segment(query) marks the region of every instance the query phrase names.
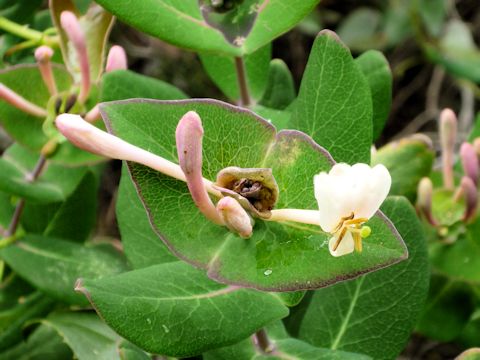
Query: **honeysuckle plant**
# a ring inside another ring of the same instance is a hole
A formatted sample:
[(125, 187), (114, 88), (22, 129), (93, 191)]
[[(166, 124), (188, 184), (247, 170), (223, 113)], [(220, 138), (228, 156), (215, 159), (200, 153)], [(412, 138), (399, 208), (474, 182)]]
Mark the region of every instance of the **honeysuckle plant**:
[[(392, 77), (386, 58), (378, 51), (368, 51), (355, 58), (334, 32), (324, 29), (315, 39), (298, 93), (289, 69), (281, 59), (271, 59), (271, 41), (296, 25), (319, 1), (275, 0), (97, 1), (98, 5), (60, 0), (49, 1), (53, 27), (31, 50), (37, 64), (4, 69), (0, 76), (0, 122), (15, 143), (5, 151), (0, 162), (0, 330), (0, 358), (16, 358), (33, 352), (83, 360), (197, 356), (206, 359), (248, 359), (261, 358), (300, 359), (335, 358), (349, 359), (394, 358), (404, 349), (426, 298), (429, 276), (425, 238), (415, 210), (404, 195), (414, 202), (418, 183), (433, 160), (431, 146), (419, 135), (382, 148), (372, 156), (372, 143), (380, 136), (389, 111)], [(114, 17), (167, 42), (197, 52), (207, 73), (231, 103), (210, 99), (193, 99), (172, 85), (127, 70), (127, 55), (123, 47), (106, 45)], [(398, 153), (423, 159), (419, 164), (412, 162), (413, 176), (403, 176), (390, 158)], [(97, 215), (97, 192), (101, 179), (115, 201)], [(112, 168), (104, 165), (108, 159), (123, 160), (120, 185), (105, 182)], [(119, 233), (102, 228), (103, 218), (112, 219), (114, 203)], [(471, 164), (472, 149), (464, 145), (462, 158)], [(62, 52), (63, 65), (53, 64), (57, 53)], [(9, 27), (17, 36), (27, 35), (18, 27)], [(471, 165), (468, 173), (479, 173)]]

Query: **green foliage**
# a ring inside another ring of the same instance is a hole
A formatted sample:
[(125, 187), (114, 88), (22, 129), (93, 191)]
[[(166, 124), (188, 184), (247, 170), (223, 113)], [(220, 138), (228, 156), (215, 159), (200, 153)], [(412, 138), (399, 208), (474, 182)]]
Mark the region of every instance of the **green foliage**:
[(197, 51), (204, 51), (233, 56), (238, 56), (244, 54), (249, 54), (269, 43), (275, 38), (289, 30), (293, 27), (312, 10), (319, 0), (276, 0), (264, 1), (252, 11), (258, 12), (254, 25), (246, 39), (242, 40), (239, 47), (230, 44), (220, 32), (207, 24), (203, 18), (197, 0), (185, 0), (181, 2), (169, 0), (148, 0), (133, 4), (126, 0), (99, 0), (98, 3), (114, 14), (121, 20), (151, 35), (178, 46)]
[(330, 152), (337, 162), (355, 163), (360, 162), (369, 163), (372, 138), (372, 103), (368, 82), (357, 64), (352, 58), (349, 51), (333, 32), (323, 30), (316, 39), (311, 51), (308, 63), (302, 81), (299, 94), (294, 106), (290, 126), (294, 128), (305, 132)]
[[(173, 262), (146, 268), (99, 280), (85, 280), (77, 289), (85, 294), (105, 321), (118, 333), (147, 351), (177, 357), (183, 357), (199, 354), (206, 350), (231, 344), (243, 339), (269, 322), (285, 317), (289, 312), (276, 295), (216, 283), (207, 278), (204, 273), (182, 262)], [(244, 306), (247, 304), (255, 304), (255, 306)]]
[(295, 86), (292, 75), (286, 64), (281, 59), (273, 59), (270, 63), (268, 78), (265, 90), (259, 104), (268, 108), (283, 110), (287, 108), (292, 103), (296, 97), (296, 93)]
[[(270, 222), (258, 220), (252, 238), (247, 241), (229, 231), (210, 222), (199, 212), (192, 200), (186, 185), (144, 166), (130, 163), (129, 168), (155, 230), (176, 256), (206, 270), (211, 278), (234, 284), (245, 285), (265, 290), (280, 291), (316, 288), (397, 262), (405, 258), (406, 252), (402, 241), (388, 220), (382, 214), (372, 218), (368, 224), (373, 230), (371, 236), (365, 239), (365, 252), (341, 258), (333, 258), (326, 247), (330, 234), (323, 233), (317, 226)], [(203, 173), (206, 178), (215, 179), (218, 172), (228, 166), (271, 168), (281, 194), (276, 208), (299, 208), (316, 209), (318, 205), (314, 197), (312, 177), (319, 172), (331, 169), (332, 161), (328, 153), (299, 131), (284, 131), (276, 134), (273, 127), (250, 112), (218, 102), (197, 100), (193, 101), (169, 102), (147, 101), (143, 100), (111, 103), (101, 106), (110, 130), (127, 141), (177, 163), (174, 134), (179, 119), (188, 111), (196, 110), (202, 119), (205, 135), (203, 142)], [(163, 119), (154, 123), (149, 119)], [(183, 197), (182, 203), (178, 201), (177, 196)]]
[(121, 255), (109, 245), (99, 245), (85, 246), (69, 241), (33, 235), (29, 235), (14, 244), (0, 251), (0, 257), (17, 273), (29, 282), (54, 298), (67, 303), (79, 305), (84, 305), (88, 303), (84, 297), (74, 292), (75, 281), (82, 277), (94, 279), (122, 272), (128, 269)]
[(387, 60), (381, 52), (371, 50), (364, 53), (355, 59), (356, 62), (365, 76), (370, 87), (372, 102), (372, 106), (373, 112), (372, 116), (373, 126), (373, 140), (376, 140), (380, 135), (384, 127), (387, 120), (391, 105), (392, 97), (392, 74)]
[(126, 167), (124, 164), (122, 171), (122, 175), (118, 195), (116, 212), (125, 254), (134, 269), (146, 267), (153, 265), (160, 264), (177, 260), (170, 252), (165, 245), (151, 227), (147, 213), (140, 199)]
[(151, 78), (125, 70), (118, 70), (105, 74), (102, 78), (102, 89), (100, 97), (101, 101), (108, 102), (106, 101), (120, 100), (132, 98), (147, 98), (163, 100), (183, 99), (188, 97), (183, 92), (171, 85), (162, 81)]
[(430, 146), (420, 139), (413, 137), (390, 143), (379, 149), (372, 156), (371, 165), (382, 164), (386, 166), (392, 177), (392, 184), (390, 192), (391, 195), (399, 195), (406, 196), (411, 202), (415, 201), (419, 181), (424, 177), (429, 175), (432, 169), (435, 154)]
[(408, 245), (409, 257), (407, 261), (348, 282), (344, 282), (314, 292), (311, 299), (306, 298), (305, 309), (301, 309), (293, 318), (288, 326), (291, 333), (316, 346), (367, 354), (376, 359), (395, 358), (402, 350), (419, 315), (420, 310), (424, 303), (428, 289), (429, 275), (426, 244), (422, 229), (413, 209), (404, 198), (389, 198), (381, 208), (395, 223), (398, 230)]
[[(208, 53), (204, 54), (200, 54), (200, 58), (207, 73), (215, 83), (229, 99), (236, 101), (240, 99), (240, 91), (237, 79), (235, 65), (235, 61), (234, 57), (213, 55)], [(259, 49), (253, 53), (244, 57), (247, 84), (249, 92), (253, 99), (257, 100), (261, 98), (267, 84), (269, 63), (271, 58), (271, 45), (269, 44)]]

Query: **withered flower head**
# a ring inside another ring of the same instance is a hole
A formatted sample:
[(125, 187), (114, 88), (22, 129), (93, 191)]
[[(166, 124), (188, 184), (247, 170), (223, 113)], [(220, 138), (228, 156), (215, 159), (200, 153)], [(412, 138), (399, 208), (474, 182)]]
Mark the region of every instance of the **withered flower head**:
[(274, 207), (278, 199), (279, 193), (278, 187), (270, 168), (250, 168), (228, 167), (218, 172), (215, 187), (225, 196), (230, 196), (234, 198), (248, 211), (254, 216), (261, 218), (269, 218), (271, 215), (271, 211)]

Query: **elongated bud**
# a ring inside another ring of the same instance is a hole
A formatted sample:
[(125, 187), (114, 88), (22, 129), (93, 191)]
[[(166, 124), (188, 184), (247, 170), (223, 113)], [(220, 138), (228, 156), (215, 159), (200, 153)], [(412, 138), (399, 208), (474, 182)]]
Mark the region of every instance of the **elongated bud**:
[(39, 117), (46, 117), (48, 112), (44, 109), (30, 102), (6, 86), (0, 83), (0, 99), (3, 99), (11, 105), (26, 113)]
[(203, 129), (200, 118), (197, 113), (190, 111), (183, 116), (176, 129), (176, 141), (179, 164), (185, 176), (187, 184), (193, 200), (195, 204), (204, 215), (210, 220), (217, 224), (223, 225), (223, 221), (207, 193), (202, 174), (202, 147)]
[(437, 221), (434, 219), (432, 211), (432, 204), (433, 186), (432, 182), (429, 177), (425, 177), (420, 180), (418, 187), (417, 202), (417, 208), (419, 212), (423, 214), (429, 223), (434, 226), (438, 225)]
[(440, 115), (440, 133), (442, 152), (442, 166), (444, 187), (448, 189), (453, 189), (454, 187), (453, 162), (454, 164), (454, 152), (457, 130), (457, 119), (455, 113), (450, 109), (444, 109)]
[(475, 216), (478, 202), (478, 198), (477, 189), (472, 179), (468, 176), (464, 176), (461, 181), (460, 187), (458, 192), (459, 192), (464, 196), (466, 208), (464, 213), (463, 220), (468, 221), (472, 219)]
[(116, 70), (125, 70), (128, 68), (127, 61), (127, 57), (125, 51), (122, 46), (115, 45), (113, 46), (112, 46), (108, 54), (105, 72), (110, 72)]
[(248, 238), (252, 236), (253, 230), (253, 221), (244, 208), (233, 198), (228, 196), (220, 199), (218, 203), (216, 208), (226, 226), (232, 231), (236, 233), (243, 238)]
[(99, 111), (99, 106), (97, 103), (85, 116), (85, 120), (90, 123), (98, 120), (101, 118), (100, 109)]
[(85, 37), (78, 20), (74, 13), (67, 11), (63, 11), (60, 17), (61, 25), (73, 46), (77, 54), (78, 62), (80, 68), (81, 78), (81, 87), (79, 97), (79, 102), (84, 103), (87, 98), (90, 88), (90, 68)]
[(46, 46), (41, 46), (35, 50), (35, 57), (43, 80), (49, 91), (51, 95), (57, 94), (57, 89), (50, 59), (51, 59), (54, 53), (50, 47)]
[(464, 170), (464, 174), (471, 178), (476, 186), (478, 181), (479, 171), (479, 167), (478, 158), (475, 150), (473, 146), (469, 143), (465, 142), (462, 145), (460, 149), (460, 154), (462, 165)]
[(182, 171), (178, 165), (131, 144), (115, 136), (101, 130), (82, 119), (79, 115), (69, 114), (62, 114), (57, 117), (55, 122), (58, 129), (68, 140), (76, 146), (84, 150), (92, 153), (110, 158), (136, 162), (152, 168), (174, 178), (185, 181), (185, 177)]
[(478, 157), (480, 158), (480, 137), (479, 137), (475, 139), (473, 143), (473, 146), (475, 150)]

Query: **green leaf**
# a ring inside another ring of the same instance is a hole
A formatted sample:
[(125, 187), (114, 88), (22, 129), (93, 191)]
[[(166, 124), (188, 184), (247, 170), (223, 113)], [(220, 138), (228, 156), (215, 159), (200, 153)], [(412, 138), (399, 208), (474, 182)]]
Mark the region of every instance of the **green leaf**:
[(381, 134), (389, 115), (392, 99), (392, 74), (387, 60), (381, 52), (373, 50), (369, 50), (358, 57), (355, 61), (365, 76), (369, 85), (372, 99), (372, 104), (373, 112), (372, 116), (373, 124), (373, 140), (376, 140)]
[(296, 97), (296, 93), (294, 81), (291, 73), (286, 64), (280, 59), (273, 59), (270, 63), (267, 85), (259, 104), (272, 109), (284, 110), (291, 104)]
[(107, 101), (120, 100), (134, 98), (147, 98), (163, 100), (183, 99), (187, 97), (182, 91), (171, 85), (162, 81), (145, 76), (126, 70), (118, 70), (105, 74), (102, 78), (102, 88), (100, 97), (101, 101)]
[(60, 24), (60, 16), (63, 11), (71, 11), (79, 17), (79, 22), (85, 37), (90, 69), (90, 77), (93, 82), (98, 81), (103, 72), (104, 60), (106, 53), (106, 47), (111, 28), (113, 25), (114, 19), (112, 15), (96, 4), (90, 5), (86, 14), (82, 15), (72, 0), (50, 0), (50, 9), (53, 21), (60, 36), (60, 47), (62, 51), (64, 62), (74, 76), (79, 77), (79, 67), (77, 54)]
[(125, 164), (122, 168), (122, 174), (119, 188), (116, 208), (117, 220), (120, 230), (122, 243), (126, 257), (135, 269), (177, 260), (168, 249), (151, 227), (148, 216), (131, 179)]
[(290, 124), (293, 128), (303, 131), (312, 137), (319, 144), (328, 150), (336, 161), (340, 162), (355, 163), (360, 162), (369, 163), (372, 138), (372, 101), (368, 83), (358, 66), (352, 58), (350, 52), (340, 41), (334, 32), (325, 30), (318, 35), (312, 48), (306, 69), (302, 81), (299, 94), (295, 104)]
[(265, 107), (261, 105), (256, 105), (251, 108), (255, 113), (259, 115), (273, 125), (274, 125), (277, 130), (289, 129), (289, 123), (291, 116), (291, 112), (284, 110), (278, 110)]
[(45, 203), (63, 201), (74, 191), (82, 179), (86, 171), (86, 168), (69, 168), (54, 164), (47, 163), (46, 167), (37, 180), (33, 183), (29, 181), (28, 176), (34, 168), (39, 156), (16, 144), (14, 144), (5, 152), (0, 160), (0, 190), (35, 202)]
[[(381, 214), (372, 218), (368, 223), (373, 230), (372, 235), (366, 239), (364, 253), (338, 258), (331, 257), (326, 245), (331, 235), (322, 232), (319, 227), (299, 224), (269, 222), (257, 220), (252, 238), (245, 240), (221, 227), (209, 222), (198, 210), (192, 200), (185, 183), (167, 177), (149, 168), (129, 162), (129, 170), (148, 212), (154, 229), (171, 250), (180, 258), (207, 270), (209, 276), (220, 281), (264, 290), (281, 291), (316, 288), (400, 261), (406, 257), (406, 250), (400, 238), (389, 221)], [(318, 209), (318, 204), (314, 197), (312, 177), (320, 171), (326, 171), (331, 168), (332, 160), (328, 154), (304, 134), (293, 130), (276, 133), (273, 127), (249, 111), (216, 101), (208, 100), (194, 100), (166, 102), (140, 100), (109, 103), (101, 106), (107, 126), (116, 135), (133, 144), (176, 162), (175, 131), (179, 120), (187, 111), (196, 110), (202, 119), (205, 132), (203, 140), (203, 175), (212, 181), (220, 170), (228, 166), (271, 168), (281, 191), (277, 208), (289, 208)], [(163, 119), (153, 123), (150, 119)]]
[(241, 360), (278, 359), (285, 359), (308, 360), (312, 359), (319, 360), (323, 359), (328, 360), (342, 359), (349, 360), (366, 360), (371, 359), (369, 356), (322, 348), (317, 348), (309, 344), (294, 338), (290, 338), (281, 325), (281, 329), (278, 329), (277, 323), (273, 323), (275, 327), (269, 326), (265, 329), (273, 350), (266, 354), (256, 346), (252, 338), (244, 340), (234, 345), (210, 351), (202, 355), (205, 360), (228, 360), (232, 359)]
[[(432, 266), (436, 272), (447, 276), (453, 279), (466, 282), (472, 285), (480, 285), (480, 241), (478, 237), (480, 226), (480, 217), (475, 222), (466, 226), (466, 232), (463, 228), (452, 243), (442, 242), (438, 239), (430, 245), (430, 255)], [(454, 229), (449, 230), (454, 232)]]
[(0, 311), (0, 351), (2, 351), (18, 342), (22, 339), (22, 331), (26, 322), (45, 314), (50, 310), (54, 302), (39, 292), (35, 292), (25, 296), (15, 305), (10, 308)]
[(437, 188), (439, 189), (434, 189), (432, 197), (432, 210), (433, 218), (438, 221), (441, 225), (450, 226), (462, 220), (464, 215), (466, 206), (464, 196), (457, 200), (455, 198), (455, 191), (442, 188)]
[[(240, 99), (240, 92), (237, 79), (235, 64), (235, 60), (233, 57), (217, 55), (205, 54), (200, 53), (200, 58), (207, 73), (213, 81), (229, 99), (236, 101)], [(244, 58), (247, 83), (251, 97), (256, 100), (260, 99), (265, 89), (268, 77), (268, 70), (271, 57), (271, 45), (270, 43)]]
[(465, 327), (475, 308), (474, 298), (472, 290), (470, 285), (441, 275), (432, 276), (428, 299), (423, 310), (422, 315), (417, 324), (416, 331), (429, 337), (437, 340), (446, 342), (451, 341), (457, 338)]
[(145, 0), (134, 4), (127, 0), (97, 0), (99, 4), (119, 18), (122, 21), (148, 34), (163, 40), (174, 45), (197, 51), (205, 50), (210, 52), (237, 55), (241, 53), (240, 49), (228, 43), (227, 41), (219, 31), (209, 26), (204, 20), (201, 14), (198, 0), (183, 0), (179, 2), (175, 0)]
[(389, 198), (382, 207), (385, 212), (395, 223), (398, 230), (409, 246), (409, 259), (405, 262), (349, 282), (343, 282), (327, 288), (315, 291), (304, 314), (289, 329), (294, 336), (298, 333), (299, 338), (317, 346), (367, 354), (376, 359), (395, 358), (403, 349), (409, 337), (426, 297), (429, 279), (429, 274), (426, 244), (421, 226), (412, 207), (404, 198)]
[(467, 25), (460, 20), (453, 19), (448, 23), (443, 36), (438, 46), (427, 44), (424, 45), (424, 49), (432, 61), (443, 66), (445, 70), (455, 76), (467, 79), (477, 83), (480, 83), (480, 49), (476, 46), (471, 32)]
[(22, 219), (22, 226), (26, 231), (53, 237), (66, 239), (81, 242), (85, 241), (90, 234), (96, 222), (98, 182), (92, 172), (87, 172), (73, 193), (63, 202), (44, 205), (45, 204), (26, 203)]
[(366, 51), (373, 48), (376, 49), (382, 46), (385, 41), (382, 37), (381, 31), (382, 19), (382, 13), (376, 9), (365, 7), (359, 7), (346, 16), (341, 23), (338, 29), (338, 35), (347, 46), (354, 51), (361, 52)]
[(55, 298), (71, 304), (84, 305), (88, 304), (84, 297), (74, 292), (74, 286), (77, 279), (83, 277), (95, 279), (125, 271), (127, 268), (124, 260), (117, 251), (110, 246), (99, 245), (87, 247), (73, 242), (33, 235), (29, 235), (10, 246), (0, 251), (0, 257), (17, 273), (36, 287)]
[(206, 350), (235, 343), (251, 334), (269, 322), (282, 318), (288, 314), (288, 310), (276, 295), (216, 283), (208, 279), (202, 272), (182, 262), (175, 262), (158, 265), (99, 280), (85, 280), (78, 289), (86, 295), (102, 318), (119, 334), (147, 351), (175, 357), (185, 357), (198, 354)]
[(45, 326), (39, 326), (28, 338), (27, 340), (0, 354), (0, 359), (5, 360), (72, 360), (73, 355), (69, 347), (64, 343), (59, 335), (53, 330)]
[(72, 350), (76, 359), (81, 360), (101, 359), (120, 360), (119, 349), (119, 345), (121, 338), (93, 313), (88, 313), (56, 312), (49, 315), (46, 319), (42, 320), (43, 324), (57, 331)]
[(233, 46), (228, 42), (220, 31), (208, 25), (202, 17), (198, 0), (184, 0), (180, 2), (173, 0), (147, 0), (133, 4), (127, 0), (98, 0), (97, 2), (115, 15), (121, 20), (151, 35), (177, 46), (193, 50), (235, 56), (251, 53), (271, 42), (272, 40), (291, 29), (307, 15), (317, 4), (320, 0), (264, 0), (255, 9), (258, 13), (252, 29), (241, 47)]
[(411, 4), (418, 6), (418, 10), (421, 17), (423, 21), (423, 24), (427, 29), (430, 35), (437, 37), (441, 34), (445, 23), (445, 19), (448, 12), (448, 3), (442, 0), (420, 0)]
[[(16, 141), (34, 151), (38, 151), (44, 146), (47, 141), (42, 129), (43, 119), (25, 113), (4, 101), (0, 101), (0, 123), (7, 133)], [(50, 95), (43, 81), (40, 73), (36, 65), (19, 65), (0, 71), (0, 82), (22, 96), (29, 101), (41, 107), (46, 109)], [(62, 67), (58, 66), (54, 66), (53, 71), (58, 90), (63, 91), (69, 89), (72, 83), (69, 73)], [(33, 86), (36, 91), (31, 91)]]
[(414, 202), (416, 198), (417, 189), (419, 181), (424, 177), (429, 175), (432, 170), (433, 163), (435, 156), (433, 149), (422, 140), (413, 138), (407, 138), (385, 145), (373, 154), (371, 162), (372, 166), (378, 164), (382, 164), (386, 166), (392, 177), (392, 185), (390, 191), (390, 195), (402, 195), (407, 197), (410, 201)]
[(321, 0), (264, 0), (258, 10), (259, 12), (253, 28), (246, 40), (243, 48), (243, 52), (248, 54), (263, 46), (291, 29), (310, 13)]

